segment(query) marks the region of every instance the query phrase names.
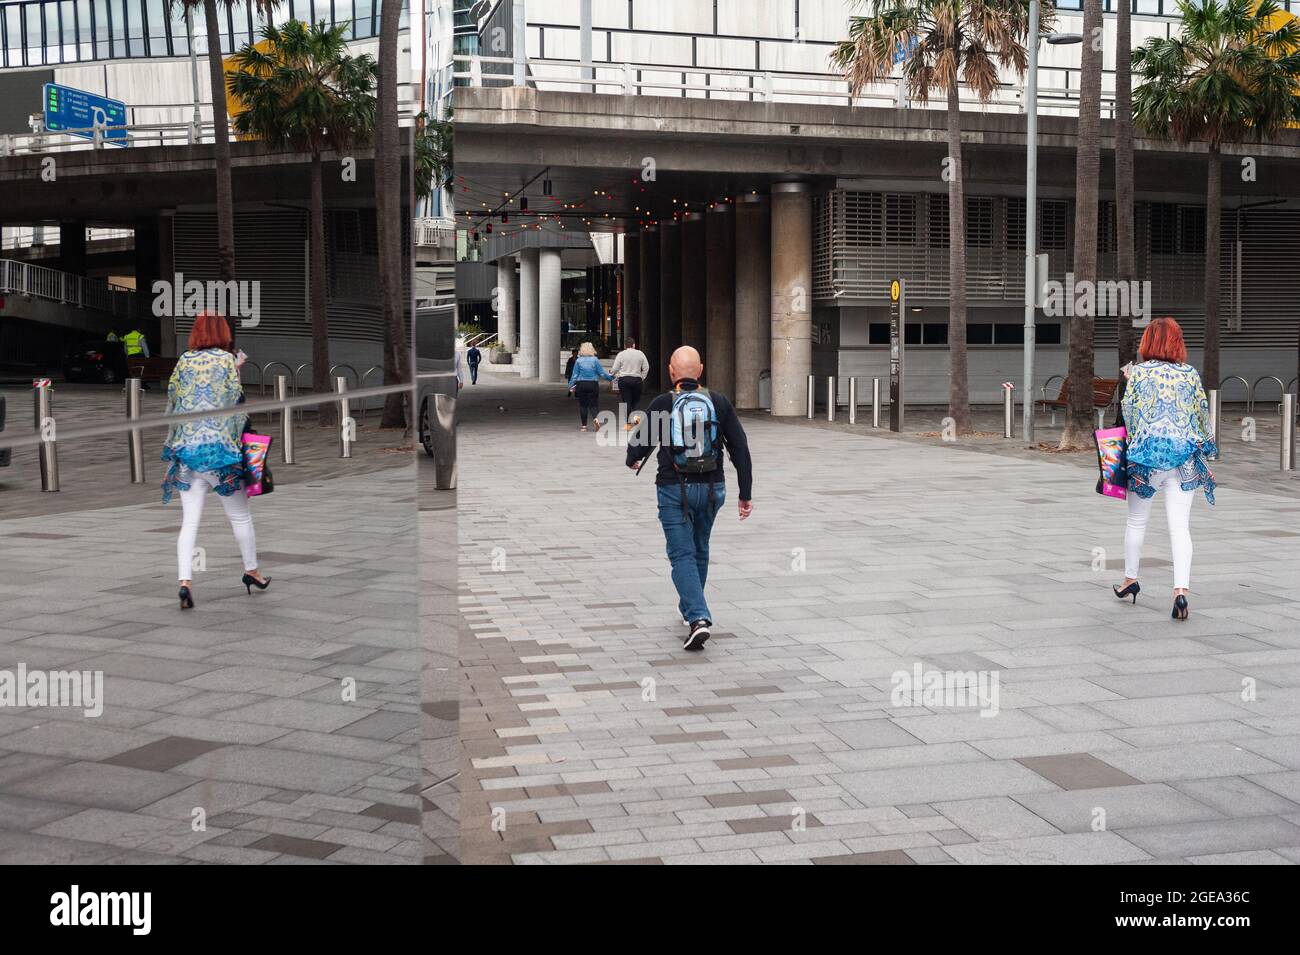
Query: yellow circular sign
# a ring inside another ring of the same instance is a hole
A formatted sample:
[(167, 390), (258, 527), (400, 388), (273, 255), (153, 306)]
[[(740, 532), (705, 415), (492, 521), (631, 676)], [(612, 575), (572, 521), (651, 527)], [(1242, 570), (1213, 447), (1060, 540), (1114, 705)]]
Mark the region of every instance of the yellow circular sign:
[(898, 302), (900, 298), (900, 284), (898, 280), (894, 280), (891, 284), (890, 292), (891, 302)]

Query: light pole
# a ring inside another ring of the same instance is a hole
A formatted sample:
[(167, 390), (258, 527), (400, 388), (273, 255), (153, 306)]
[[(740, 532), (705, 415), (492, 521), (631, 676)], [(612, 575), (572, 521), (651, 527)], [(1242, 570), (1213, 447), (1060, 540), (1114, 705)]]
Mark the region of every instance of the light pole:
[(1036, 224), (1037, 134), (1038, 105), (1037, 92), (1038, 48), (1040, 39), (1046, 39), (1049, 44), (1057, 45), (1082, 43), (1082, 34), (1052, 34), (1039, 36), (1040, 0), (1030, 0), (1028, 36), (1031, 40), (1026, 85), (1027, 149), (1025, 275), (1022, 414), (1023, 422), (1023, 439), (1027, 445), (1034, 446), (1034, 409), (1032, 391), (1034, 378), (1035, 316), (1038, 293), (1037, 280)]
[(187, 43), (191, 66), (193, 102), (193, 110), (192, 121), (194, 143), (198, 142), (200, 138), (201, 119), (198, 66), (194, 43), (193, 24), (193, 9), (189, 6), (185, 6), (185, 19)]

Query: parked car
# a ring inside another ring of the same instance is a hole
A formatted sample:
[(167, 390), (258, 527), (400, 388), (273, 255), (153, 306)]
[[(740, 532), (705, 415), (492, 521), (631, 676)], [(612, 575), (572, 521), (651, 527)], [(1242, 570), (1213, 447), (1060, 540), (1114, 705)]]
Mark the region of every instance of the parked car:
[(63, 369), (65, 379), (70, 382), (80, 382), (84, 381), (111, 384), (123, 381), (128, 377), (127, 360), (123, 344), (118, 341), (101, 340), (83, 343), (69, 347), (65, 353)]

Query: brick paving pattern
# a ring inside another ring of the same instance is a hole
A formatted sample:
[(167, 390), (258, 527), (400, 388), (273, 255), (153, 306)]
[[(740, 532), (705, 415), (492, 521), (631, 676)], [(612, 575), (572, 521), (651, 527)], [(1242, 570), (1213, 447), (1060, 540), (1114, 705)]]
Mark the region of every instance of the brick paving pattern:
[[(1097, 496), (1082, 460), (959, 445), (746, 417), (756, 464), (754, 517), (736, 522), (734, 471), (714, 535), (709, 590), (716, 631), (703, 654), (685, 654), (648, 473), (636, 478), (620, 464), (622, 453), (578, 432), (575, 408), (559, 386), (542, 387), (486, 372), (462, 397), (459, 510), (461, 635), (461, 859), (468, 863), (748, 863), (895, 864), (1300, 862), (1300, 536), (1295, 476), (1245, 472), (1236, 484), (1226, 459), (1217, 508), (1195, 505), (1192, 618), (1170, 621), (1168, 545), (1160, 507), (1153, 513), (1138, 605), (1116, 602), (1108, 587), (1122, 577), (1123, 504)], [(975, 671), (999, 678), (996, 715), (932, 700), (891, 700), (894, 673)]]

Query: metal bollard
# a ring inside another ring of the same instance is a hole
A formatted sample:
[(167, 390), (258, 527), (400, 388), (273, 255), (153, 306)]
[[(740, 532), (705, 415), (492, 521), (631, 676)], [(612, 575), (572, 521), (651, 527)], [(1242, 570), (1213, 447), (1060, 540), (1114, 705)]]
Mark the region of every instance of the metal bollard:
[(877, 377), (873, 378), (872, 393), (872, 428), (880, 428), (881, 412), (881, 379)]
[[(292, 409), (281, 407), (280, 415), (281, 460), (283, 464), (290, 465), (295, 464), (294, 444), (294, 425)], [(277, 401), (284, 401), (288, 399), (288, 376), (278, 374), (275, 379), (275, 397)]]
[(812, 420), (815, 414), (815, 375), (809, 375), (807, 381), (807, 419)]
[(857, 378), (854, 376), (849, 378), (848, 393), (848, 420), (850, 425), (856, 425), (857, 391)]
[[(1214, 441), (1216, 449), (1218, 448), (1218, 438), (1221, 422), (1220, 393), (1218, 389), (1211, 389), (1207, 392), (1209, 415), (1210, 438)], [(1217, 453), (1210, 459), (1217, 460), (1219, 456)]]
[(55, 423), (52, 412), (52, 381), (48, 379), (38, 379), (33, 382), (34, 388), (34, 409), (35, 427), (43, 439), (39, 449), (39, 462), (42, 491), (55, 492), (60, 491), (57, 456)]
[(1280, 449), (1281, 454), (1280, 465), (1282, 471), (1294, 471), (1296, 463), (1295, 444), (1296, 427), (1295, 422), (1295, 396), (1288, 392), (1282, 396), (1281, 409), (1282, 419)]
[(827, 380), (827, 406), (826, 419), (829, 423), (835, 421), (837, 399), (837, 380), (835, 376), (829, 376)]
[[(130, 482), (134, 484), (145, 483), (144, 455), (141, 431), (134, 429), (128, 432), (128, 447)], [(126, 417), (130, 420), (141, 418), (142, 409), (142, 380), (138, 378), (128, 378), (126, 382)]]
[[(355, 437), (355, 422), (350, 415), (350, 402), (348, 398), (341, 397), (339, 402), (340, 458), (352, 458), (352, 444)], [(335, 391), (339, 396), (345, 396), (347, 391), (347, 380), (345, 376), (336, 376), (335, 381)]]
[(1008, 439), (1013, 437), (1014, 424), (1014, 384), (1007, 382), (1002, 384), (1004, 400), (1003, 402), (1004, 424), (1004, 438)]

